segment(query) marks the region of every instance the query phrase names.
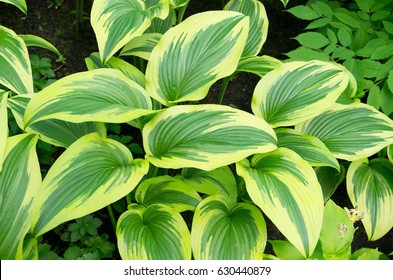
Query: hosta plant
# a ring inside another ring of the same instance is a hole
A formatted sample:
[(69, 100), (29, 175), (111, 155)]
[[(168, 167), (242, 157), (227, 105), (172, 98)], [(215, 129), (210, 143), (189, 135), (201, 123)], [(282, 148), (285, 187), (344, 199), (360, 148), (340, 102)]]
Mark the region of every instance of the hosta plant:
[[(258, 0), (229, 1), (222, 11), (210, 11), (193, 15), (172, 26), (189, 1), (95, 0), (91, 12), (91, 22), (96, 34), (99, 51), (86, 58), (87, 71), (67, 76), (34, 93), (28, 50), (24, 40), (8, 28), (0, 26), (0, 82), (4, 88), (0, 91), (0, 110), (2, 131), (7, 131), (7, 113), (13, 115), (23, 133), (10, 137), (4, 132), (0, 140), (1, 184), (0, 216), (3, 226), (0, 231), (0, 259), (23, 259), (38, 258), (37, 239), (62, 223), (92, 213), (121, 199), (127, 200), (128, 209), (121, 214), (116, 224), (118, 250), (123, 259), (263, 259), (268, 231), (262, 212), (271, 220), (302, 257), (307, 258), (318, 252), (320, 243), (325, 244), (325, 253), (331, 255), (332, 242), (336, 242), (337, 236), (327, 236), (326, 232), (333, 231), (341, 237), (335, 222), (324, 221), (330, 195), (347, 174), (348, 195), (356, 201), (360, 211), (365, 213), (364, 223), (372, 240), (382, 237), (393, 225), (386, 215), (392, 208), (392, 162), (366, 161), (369, 157), (393, 143), (393, 121), (369, 105), (359, 103), (342, 105), (337, 102), (344, 97), (353, 96), (357, 89), (352, 74), (339, 64), (315, 60), (308, 62), (295, 61), (286, 63), (260, 53), (266, 38), (268, 21), (264, 7)], [(209, 88), (218, 80), (232, 78), (244, 70), (262, 77), (255, 88), (249, 112), (221, 104), (197, 104), (209, 94)], [(107, 131), (114, 123), (133, 127), (133, 131), (140, 131), (144, 155), (137, 159), (124, 144), (107, 136)], [(38, 139), (65, 149), (42, 179), (35, 149)], [(141, 58), (135, 66), (122, 57), (130, 55)], [(352, 162), (347, 173), (340, 164), (339, 160)], [(381, 180), (377, 191), (369, 181)], [(338, 222), (348, 224), (349, 219)]]

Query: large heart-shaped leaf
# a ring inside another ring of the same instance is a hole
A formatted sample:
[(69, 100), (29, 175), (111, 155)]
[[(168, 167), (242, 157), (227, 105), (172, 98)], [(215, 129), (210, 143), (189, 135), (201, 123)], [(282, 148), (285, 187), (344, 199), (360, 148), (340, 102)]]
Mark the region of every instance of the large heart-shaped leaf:
[(368, 105), (359, 103), (347, 105), (336, 104), (327, 111), (312, 119), (298, 125), (294, 128), (302, 133), (314, 136), (321, 140), (333, 154), (337, 158), (352, 161), (371, 156), (383, 148), (393, 143), (393, 122), (390, 118)]
[(0, 235), (0, 259), (23, 259), (23, 239), (29, 230), (31, 225), (32, 209), (33, 199), (41, 184), (41, 177), (40, 168), (35, 148), (38, 138), (36, 135), (22, 134), (7, 139), (4, 157), (3, 167), (0, 173), (0, 218), (1, 222)]
[(353, 205), (356, 206), (359, 212), (364, 213), (364, 218), (361, 220), (365, 228), (368, 238), (373, 241), (383, 237), (393, 226), (393, 221), (392, 217), (393, 211), (393, 164), (388, 160), (384, 158), (380, 158), (369, 161), (365, 159), (352, 162), (348, 170), (347, 179), (347, 191)]
[(169, 10), (169, 5), (167, 0), (162, 0), (156, 1), (155, 5), (147, 7), (144, 1), (140, 0), (135, 0), (131, 1), (127, 0), (102, 0), (93, 2), (90, 19), (97, 39), (101, 60), (104, 63), (117, 51), (133, 38), (142, 34), (150, 25), (152, 19), (156, 17), (163, 19), (167, 17)]
[(318, 115), (333, 105), (342, 92), (346, 89), (349, 79), (349, 75), (343, 67), (333, 63), (314, 60), (306, 62), (293, 62), (285, 63), (263, 76), (255, 88), (251, 106), (254, 114), (264, 119), (274, 127), (294, 125)]
[(240, 13), (229, 11), (210, 11), (191, 16), (178, 25), (172, 28), (165, 33), (151, 53), (149, 62), (146, 71), (146, 89), (150, 96), (166, 106), (170, 106), (178, 102), (204, 99), (211, 85), (218, 80), (231, 74), (235, 71), (247, 39), (248, 27), (248, 19)]
[(59, 80), (48, 86), (33, 97), (27, 106), (24, 119), (26, 127), (38, 121), (54, 118), (75, 123), (91, 121), (118, 123), (128, 122), (141, 116), (152, 113), (152, 106), (151, 101), (145, 90), (139, 85), (128, 78), (120, 71), (116, 69), (103, 68), (90, 71), (73, 74)]
[(209, 171), (193, 168), (186, 168), (182, 169), (181, 176), (179, 176), (186, 184), (194, 188), (197, 192), (210, 195), (214, 195), (219, 194), (222, 196), (228, 197), (229, 201), (235, 203), (237, 200), (237, 185), (236, 180), (232, 172), (228, 166), (225, 166)]
[(250, 162), (246, 159), (237, 163), (237, 173), (244, 178), (246, 185), (247, 191), (254, 203), (262, 209), (262, 210), (285, 236), (305, 257), (311, 256), (317, 243), (322, 225), (323, 209), (323, 198), (322, 191), (314, 171), (309, 163), (304, 160), (296, 153), (286, 148), (278, 148), (277, 150), (269, 153), (254, 155)]
[(276, 149), (276, 137), (272, 128), (263, 120), (249, 113), (223, 105), (181, 105), (169, 108), (159, 113), (143, 127), (143, 140), (146, 157), (150, 162), (158, 167), (169, 168), (177, 168), (192, 167), (207, 170), (211, 170), (240, 160), (254, 153), (264, 153)]
[(131, 205), (128, 210), (121, 215), (118, 221), (116, 233), (118, 242), (119, 251), (122, 259), (139, 260), (187, 260), (191, 259), (191, 246), (190, 233), (181, 215), (175, 210), (168, 206), (159, 204), (154, 204), (146, 208), (138, 205)]
[(230, 0), (224, 8), (224, 10), (235, 11), (242, 13), (250, 18), (249, 27), (249, 32), (247, 41), (241, 57), (252, 56), (257, 55), (261, 51), (262, 47), (266, 40), (268, 31), (268, 20), (265, 8), (263, 4), (259, 1), (253, 0), (244, 0), (240, 1), (236, 0)]
[(19, 94), (29, 94), (34, 93), (32, 72), (27, 48), (23, 40), (15, 34), (12, 30), (0, 25), (0, 83), (9, 89)]
[(219, 195), (213, 195), (203, 200), (198, 206), (195, 212), (192, 226), (191, 239), (194, 258), (198, 260), (229, 260), (262, 259), (267, 239), (267, 234), (266, 225), (262, 214), (256, 206), (248, 203), (242, 203), (232, 204), (226, 198)]
[[(26, 128), (26, 132), (39, 135), (41, 140), (56, 146), (67, 147), (84, 135), (94, 132), (99, 133), (102, 137), (106, 137), (106, 128), (104, 124), (95, 122), (73, 123), (55, 119), (46, 119), (48, 120), (39, 121)], [(23, 95), (18, 95), (8, 99), (7, 104), (11, 110), (16, 121), (19, 127), (24, 130), (24, 126), (23, 119), (27, 105), (34, 94), (25, 94)]]
[(35, 204), (33, 231), (34, 235), (38, 236), (66, 221), (80, 217), (96, 211), (116, 201), (131, 192), (148, 170), (148, 161), (133, 158), (127, 147), (111, 139), (103, 139), (96, 133), (92, 133), (81, 138), (75, 142), (60, 156), (47, 173), (36, 199)]
[(329, 166), (334, 168), (339, 171), (340, 169), (339, 163), (322, 141), (317, 138), (313, 136), (303, 134), (291, 129), (282, 128), (275, 130), (277, 136), (278, 142), (278, 147), (284, 147), (292, 150), (299, 154), (302, 158), (309, 162), (313, 166)]
[(163, 204), (171, 207), (179, 212), (188, 211), (194, 211), (199, 202), (202, 200), (196, 191), (196, 190), (180, 179), (169, 176), (164, 176), (154, 177), (143, 181), (138, 187), (135, 196), (137, 202), (145, 206), (148, 206), (154, 204)]

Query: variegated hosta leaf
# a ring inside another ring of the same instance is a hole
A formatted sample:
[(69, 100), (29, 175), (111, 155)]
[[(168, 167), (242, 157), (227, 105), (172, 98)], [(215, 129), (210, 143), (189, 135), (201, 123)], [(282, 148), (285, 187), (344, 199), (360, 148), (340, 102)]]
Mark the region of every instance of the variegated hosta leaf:
[(333, 105), (342, 92), (346, 89), (349, 78), (348, 71), (341, 66), (333, 63), (314, 60), (306, 62), (293, 62), (285, 63), (265, 75), (256, 86), (252, 100), (251, 108), (254, 114), (264, 119), (274, 127), (283, 126), (291, 126), (316, 116)]
[(176, 13), (173, 7), (169, 6), (169, 12), (168, 16), (164, 19), (156, 18), (152, 19), (150, 26), (146, 29), (145, 33), (158, 33), (163, 34), (176, 24), (176, 20), (177, 18)]
[(191, 16), (178, 25), (172, 28), (166, 32), (153, 50), (146, 70), (146, 89), (150, 96), (166, 106), (170, 106), (178, 102), (203, 99), (207, 94), (210, 87), (216, 81), (233, 73), (236, 69), (247, 39), (248, 27), (248, 18), (238, 12), (226, 11), (209, 11)]
[(349, 78), (349, 81), (347, 87), (342, 93), (336, 101), (336, 103), (345, 104), (359, 103), (361, 101), (360, 100), (357, 95), (357, 90), (358, 88), (356, 79), (352, 73), (348, 71), (346, 71), (347, 74)]
[(36, 135), (22, 134), (7, 139), (3, 165), (0, 175), (0, 218), (1, 222), (0, 233), (0, 259), (23, 259), (23, 239), (31, 227), (32, 207), (33, 199), (37, 192), (41, 184), (41, 177), (40, 168), (35, 148), (38, 138)]
[(198, 260), (237, 260), (262, 259), (267, 239), (267, 234), (266, 225), (261, 211), (254, 205), (247, 203), (243, 203), (231, 204), (226, 198), (219, 195), (213, 195), (203, 200), (198, 206), (195, 212), (192, 226), (191, 239), (194, 258)]
[(199, 202), (202, 200), (196, 191), (189, 185), (180, 179), (169, 176), (166, 175), (147, 179), (142, 182), (138, 187), (135, 196), (137, 202), (145, 206), (149, 206), (153, 204), (163, 204), (171, 207), (179, 212), (188, 211), (186, 210), (194, 211)]
[(27, 48), (23, 40), (15, 34), (12, 30), (0, 25), (0, 84), (17, 93), (18, 94), (28, 94), (34, 92), (33, 85), (33, 80), (29, 57)]
[(152, 51), (162, 36), (162, 34), (156, 33), (145, 33), (131, 40), (130, 42), (125, 45), (120, 54), (120, 56), (135, 56), (140, 57), (146, 60), (150, 60), (150, 55)]
[(36, 199), (35, 206), (33, 229), (34, 236), (38, 236), (66, 221), (80, 217), (96, 211), (111, 203), (116, 201), (131, 192), (148, 170), (148, 161), (133, 158), (127, 147), (111, 139), (103, 139), (96, 133), (92, 133), (81, 138), (75, 142), (60, 156), (47, 173)]
[(0, 0), (0, 2), (8, 3), (13, 5), (20, 9), (23, 13), (27, 14), (27, 6), (25, 0)]
[(39, 255), (38, 250), (38, 242), (37, 238), (33, 237), (31, 234), (27, 234), (23, 242), (23, 255), (24, 253), (23, 259), (26, 260), (38, 260)]
[(300, 133), (292, 129), (281, 128), (276, 130), (275, 131), (277, 136), (278, 142), (278, 147), (284, 147), (290, 149), (294, 151), (307, 161), (313, 166), (329, 166), (334, 168), (338, 171), (340, 170), (340, 166), (337, 160), (321, 140), (313, 136), (308, 135)]
[(33, 97), (27, 106), (24, 119), (26, 127), (38, 121), (54, 118), (75, 123), (91, 121), (118, 123), (128, 122), (141, 116), (153, 113), (151, 101), (145, 90), (139, 85), (128, 78), (120, 71), (116, 69), (103, 68), (90, 71), (73, 74), (65, 77), (48, 86)]
[(230, 0), (224, 8), (224, 10), (236, 11), (242, 13), (250, 18), (249, 28), (249, 32), (247, 42), (242, 54), (242, 57), (257, 55), (261, 51), (262, 47), (266, 40), (268, 31), (268, 20), (265, 8), (263, 4), (259, 1), (255, 0)]
[(274, 58), (266, 55), (262, 56), (254, 56), (242, 57), (237, 67), (236, 72), (247, 72), (252, 73), (258, 75), (262, 77), (269, 72), (279, 67), (282, 63), (282, 62), (277, 59)]
[(339, 207), (330, 199), (326, 204), (324, 208), (323, 224), (320, 236), (321, 244), (322, 242), (323, 252), (325, 259), (329, 259), (333, 260), (338, 259), (348, 260), (351, 254), (351, 244), (353, 239), (354, 233), (354, 227), (352, 222), (348, 218), (346, 213), (343, 208)]
[[(72, 123), (54, 119), (46, 119), (48, 120), (39, 121), (26, 128), (26, 132), (39, 135), (41, 140), (56, 146), (67, 147), (84, 135), (94, 132), (99, 133), (102, 137), (106, 137), (106, 129), (103, 123), (88, 122), (80, 123)], [(18, 125), (23, 130), (25, 130), (23, 122), (23, 118), (27, 105), (34, 94), (26, 94), (22, 95), (18, 95), (8, 99), (7, 105), (11, 110)]]
[(131, 64), (119, 58), (115, 57), (111, 57), (105, 64), (105, 65), (101, 63), (100, 57), (98, 52), (94, 52), (87, 58), (85, 60), (88, 70), (92, 70), (102, 68), (112, 68), (120, 70), (126, 76), (144, 88), (145, 86), (145, 77), (143, 73), (137, 68)]
[(323, 166), (314, 168), (314, 170), (317, 176), (319, 182), (321, 186), (324, 198), (325, 203), (327, 202), (334, 193), (339, 186), (343, 181), (345, 179), (346, 171), (344, 166), (340, 165), (340, 170), (338, 173), (337, 169), (330, 167)]
[(156, 5), (146, 7), (145, 2), (141, 0), (102, 0), (98, 1), (94, 1), (91, 12), (91, 24), (94, 30), (97, 39), (101, 60), (104, 63), (117, 51), (133, 38), (142, 34), (150, 25), (152, 19), (156, 17), (163, 19), (165, 19), (169, 12), (169, 5), (167, 0), (159, 0)]
[(249, 113), (223, 105), (181, 105), (169, 108), (155, 115), (144, 127), (142, 132), (143, 136), (144, 149), (146, 153), (146, 159), (158, 167), (169, 168), (177, 168), (192, 167), (206, 170), (210, 170), (236, 162), (252, 154), (269, 152), (276, 149), (276, 137), (272, 128), (263, 120)]
[(348, 170), (347, 179), (347, 192), (353, 205), (358, 207), (358, 211), (364, 214), (364, 218), (361, 220), (365, 228), (368, 238), (373, 241), (383, 237), (393, 226), (393, 164), (388, 160), (384, 158), (380, 158), (369, 161), (365, 159), (352, 162)]
[(2, 169), (2, 165), (4, 157), (4, 153), (6, 145), (6, 143), (8, 135), (8, 125), (7, 104), (8, 92), (4, 91), (5, 90), (0, 89), (0, 132), (1, 130), (0, 137), (0, 172)]
[(224, 166), (210, 171), (205, 171), (200, 169), (192, 168), (183, 168), (180, 178), (188, 185), (194, 188), (197, 192), (210, 195), (214, 195), (219, 194), (222, 196), (228, 197), (229, 201), (235, 203), (237, 200), (237, 185), (236, 180), (232, 172), (228, 166)]
[(136, 205), (132, 205), (129, 210), (123, 213), (118, 220), (116, 233), (117, 237), (119, 251), (122, 259), (137, 260), (191, 260), (191, 242), (190, 233), (185, 222), (180, 214), (175, 210), (168, 206), (159, 204), (155, 204), (147, 207)]
[(60, 56), (61, 55), (57, 48), (51, 43), (44, 39), (38, 36), (29, 34), (23, 35), (20, 34), (19, 37), (22, 38), (26, 45), (28, 47), (32, 46), (33, 47), (40, 47), (51, 51)]
[(174, 7), (174, 8), (178, 8), (184, 6), (188, 4), (190, 0), (169, 0), (170, 5)]
[(314, 171), (309, 163), (304, 160), (296, 153), (286, 148), (278, 148), (277, 150), (269, 153), (254, 155), (250, 162), (246, 159), (237, 163), (237, 173), (245, 179), (247, 191), (254, 203), (262, 209), (262, 210), (284, 235), (305, 257), (310, 256), (313, 252), (318, 240), (322, 224), (323, 210), (323, 198), (322, 191)]
[(371, 156), (383, 148), (393, 143), (393, 122), (390, 118), (368, 105), (360, 103), (358, 104), (344, 105), (336, 104), (327, 111), (312, 119), (298, 125), (294, 128), (302, 133), (314, 136), (321, 140), (333, 154), (337, 158), (352, 161)]

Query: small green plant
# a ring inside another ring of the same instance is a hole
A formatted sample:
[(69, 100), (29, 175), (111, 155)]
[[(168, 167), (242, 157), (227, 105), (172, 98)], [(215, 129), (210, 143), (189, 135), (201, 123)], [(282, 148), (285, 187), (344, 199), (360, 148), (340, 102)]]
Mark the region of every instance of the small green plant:
[(56, 77), (55, 73), (52, 68), (52, 66), (51, 59), (47, 57), (42, 57), (42, 58), (35, 54), (31, 54), (33, 55), (30, 55), (30, 62), (31, 62), (33, 78), (34, 88), (35, 91), (39, 91), (41, 90), (48, 85), (54, 82)]
[(393, 12), (393, 1), (378, 0), (335, 1), (319, 0), (310, 0), (307, 4), (294, 7), (287, 11), (301, 19), (311, 21), (306, 28), (306, 32), (294, 37), (302, 46), (286, 54), (293, 60), (308, 60), (310, 57), (328, 61), (329, 60), (341, 63), (352, 72), (358, 85), (356, 96), (388, 115), (393, 114)]

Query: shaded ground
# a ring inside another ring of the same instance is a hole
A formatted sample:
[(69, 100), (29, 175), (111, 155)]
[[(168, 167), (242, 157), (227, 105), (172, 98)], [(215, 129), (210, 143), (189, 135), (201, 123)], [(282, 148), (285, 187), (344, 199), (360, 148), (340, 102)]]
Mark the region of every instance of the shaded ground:
[[(54, 67), (62, 66), (56, 72), (57, 79), (73, 73), (86, 70), (84, 59), (91, 53), (97, 50), (96, 40), (88, 18), (85, 22), (83, 35), (81, 40), (77, 40), (75, 20), (75, 15), (71, 13), (75, 7), (75, 1), (64, 1), (60, 6), (48, 8), (56, 2), (60, 3), (60, 1), (50, 0), (27, 0), (28, 10), (28, 16), (24, 15), (17, 9), (10, 5), (0, 3), (0, 24), (12, 29), (19, 34), (33, 34), (45, 38), (56, 46), (66, 59), (66, 63), (62, 65), (55, 62), (57, 56), (47, 51), (32, 48), (30, 53), (36, 53), (42, 56), (51, 57)], [(285, 60), (283, 53), (290, 51), (298, 46), (296, 41), (291, 39), (301, 32), (307, 23), (298, 20), (288, 13), (284, 12), (281, 2), (277, 0), (264, 1), (269, 20), (269, 31), (267, 40), (261, 53)], [(250, 111), (250, 103), (254, 88), (259, 79), (255, 74), (240, 73), (236, 79), (229, 83), (223, 103), (234, 106), (246, 111)], [(355, 232), (355, 240), (352, 245), (354, 250), (364, 247), (376, 248), (387, 254), (393, 252), (393, 230), (376, 242), (368, 242), (364, 229), (359, 223), (360, 228)], [(209, 10), (221, 9), (221, 1), (211, 1), (191, 0), (186, 15)], [(336, 192), (332, 199), (340, 206), (351, 208), (344, 184)], [(213, 85), (208, 96), (203, 102), (215, 104), (221, 85), (220, 81)], [(269, 239), (283, 239), (282, 235), (275, 229), (274, 225), (267, 220), (269, 231)], [(306, 2), (301, 0), (291, 0), (288, 7)], [(91, 2), (85, 0), (85, 11), (89, 14)], [(99, 213), (101, 219), (107, 220), (106, 213)], [(112, 240), (116, 240), (109, 225), (109, 230)], [(51, 233), (48, 238), (53, 240), (57, 237)], [(270, 246), (267, 251), (271, 251)]]

